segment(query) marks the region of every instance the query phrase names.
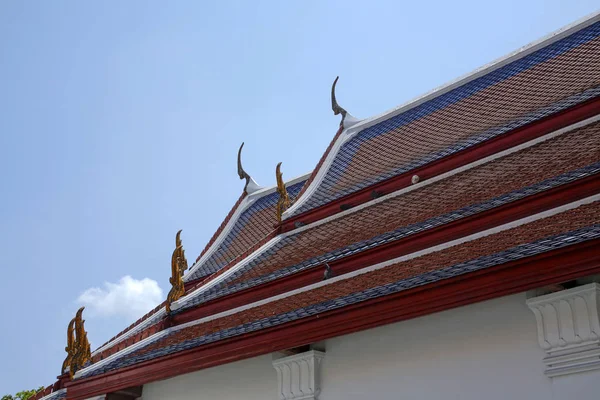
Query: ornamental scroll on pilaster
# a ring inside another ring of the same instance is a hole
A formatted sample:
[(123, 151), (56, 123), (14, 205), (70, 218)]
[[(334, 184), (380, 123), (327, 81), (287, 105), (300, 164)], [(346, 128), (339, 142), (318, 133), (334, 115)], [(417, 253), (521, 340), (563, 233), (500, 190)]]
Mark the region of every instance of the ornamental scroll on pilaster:
[(85, 307), (81, 307), (77, 312), (75, 317), (69, 323), (67, 331), (67, 345), (65, 349), (67, 353), (67, 356), (63, 363), (62, 370), (63, 372), (68, 369), (71, 379), (78, 370), (82, 369), (91, 358), (91, 351), (90, 344), (87, 338), (87, 333), (84, 327), (84, 321), (82, 317), (82, 314)]
[(184, 272), (189, 267), (185, 256), (185, 252), (182, 245), (182, 241), (180, 237), (182, 231), (180, 229), (176, 235), (176, 247), (172, 254), (171, 265), (171, 276), (169, 281), (172, 286), (167, 296), (166, 309), (167, 312), (171, 312), (171, 304), (180, 298), (185, 294), (185, 287), (183, 279)]
[(543, 361), (546, 366), (545, 374), (550, 377), (600, 369), (600, 315), (599, 311), (600, 299), (600, 285), (596, 282), (528, 299), (527, 304), (536, 317), (539, 344), (546, 353)]
[(320, 351), (312, 350), (310, 351), (286, 357), (273, 361), (273, 366), (277, 372), (278, 380), (278, 394), (280, 400), (316, 400), (321, 392), (321, 363), (326, 354)]
[(276, 211), (277, 217), (278, 222), (281, 223), (282, 219), (282, 214), (289, 208), (290, 204), (290, 199), (284, 182), (282, 176), (283, 175), (280, 169), (282, 163), (281, 162), (276, 165), (276, 174), (277, 190), (279, 197), (276, 207)]

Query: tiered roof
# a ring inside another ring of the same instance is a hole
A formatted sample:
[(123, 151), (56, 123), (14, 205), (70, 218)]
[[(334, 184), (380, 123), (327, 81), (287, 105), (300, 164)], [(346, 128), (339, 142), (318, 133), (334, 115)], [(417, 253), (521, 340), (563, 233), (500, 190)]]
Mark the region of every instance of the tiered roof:
[[(275, 207), (279, 197), (275, 187), (244, 192), (200, 256), (185, 275), (186, 294), (172, 303), (169, 314), (162, 305), (93, 353), (91, 364), (77, 372), (67, 387), (67, 398), (79, 399), (247, 357), (307, 344), (342, 334), (564, 280), (600, 270), (600, 258), (589, 250), (600, 244), (600, 57), (600, 14), (597, 14), (441, 89), (380, 116), (361, 121), (347, 117), (312, 174), (287, 182), (287, 191), (293, 202), (279, 225)], [(558, 260), (561, 268), (547, 260)]]

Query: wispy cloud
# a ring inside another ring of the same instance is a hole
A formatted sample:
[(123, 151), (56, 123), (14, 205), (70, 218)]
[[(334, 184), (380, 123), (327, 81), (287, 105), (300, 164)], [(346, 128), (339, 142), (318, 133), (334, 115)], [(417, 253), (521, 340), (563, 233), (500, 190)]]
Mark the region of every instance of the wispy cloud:
[(130, 276), (124, 276), (117, 283), (105, 282), (103, 288), (99, 287), (93, 287), (86, 290), (77, 299), (78, 303), (88, 307), (91, 312), (104, 317), (119, 316), (125, 317), (129, 319), (135, 319), (143, 315), (153, 308), (163, 300), (163, 293), (157, 282), (151, 279), (146, 278), (139, 280), (135, 279)]

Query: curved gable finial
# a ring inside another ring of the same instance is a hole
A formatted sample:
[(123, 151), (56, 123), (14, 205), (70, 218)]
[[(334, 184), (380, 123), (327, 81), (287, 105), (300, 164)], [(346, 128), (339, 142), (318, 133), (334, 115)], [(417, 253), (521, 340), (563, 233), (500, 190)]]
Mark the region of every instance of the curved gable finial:
[(339, 78), (339, 76), (337, 76), (332, 84), (331, 93), (332, 110), (335, 116), (336, 115), (342, 114), (342, 119), (340, 123), (343, 127), (343, 124), (347, 114), (347, 111), (337, 103), (335, 92), (336, 85)]
[(238, 151), (237, 165), (238, 171), (238, 175), (241, 180), (245, 179), (246, 181), (244, 188), (244, 190), (248, 195), (260, 189), (261, 188), (243, 168), (241, 160), (241, 153), (244, 145), (243, 141)]

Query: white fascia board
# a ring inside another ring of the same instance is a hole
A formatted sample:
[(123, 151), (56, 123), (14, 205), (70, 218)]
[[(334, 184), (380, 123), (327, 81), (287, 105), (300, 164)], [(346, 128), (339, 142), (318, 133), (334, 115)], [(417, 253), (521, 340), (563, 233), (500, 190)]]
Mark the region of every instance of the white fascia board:
[(447, 83), (429, 92), (381, 114), (359, 121), (343, 131), (339, 137), (313, 180), (302, 196), (283, 214), (283, 218), (287, 219), (311, 197), (320, 185), (343, 143), (347, 141), (363, 130), (407, 111), (480, 77), (490, 73), (510, 63), (526, 56), (595, 23), (600, 21), (600, 11), (597, 11), (577, 21), (559, 29), (506, 55), (471, 72)]
[[(263, 188), (247, 195), (237, 208), (228, 222), (215, 241), (199, 260), (193, 264), (183, 278), (186, 282), (190, 280), (193, 275), (214, 253), (220, 246), (235, 225), (241, 214), (245, 211), (257, 200), (276, 191), (277, 187), (275, 186)], [(308, 179), (310, 173), (292, 179), (285, 183), (287, 187), (303, 180)]]

